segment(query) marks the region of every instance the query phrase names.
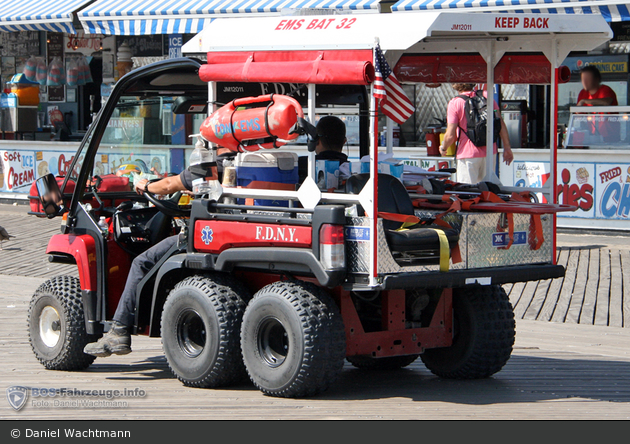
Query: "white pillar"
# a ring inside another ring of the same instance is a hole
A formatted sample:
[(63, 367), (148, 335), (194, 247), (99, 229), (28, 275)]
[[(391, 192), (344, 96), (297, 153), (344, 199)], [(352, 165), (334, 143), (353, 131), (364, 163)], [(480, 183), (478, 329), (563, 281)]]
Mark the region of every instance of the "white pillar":
[[(308, 100), (307, 104), (308, 108), (308, 118), (311, 124), (315, 125), (316, 113), (316, 84), (308, 84)], [(313, 151), (308, 153), (308, 176), (312, 178), (317, 183), (316, 172), (316, 161), (315, 157), (316, 153)]]
[(486, 154), (486, 172), (484, 180), (487, 181), (494, 182), (496, 177), (495, 172), (495, 158), (493, 146), (494, 122), (494, 88), (495, 46), (494, 40), (490, 40), (488, 43), (488, 51), (486, 60), (487, 66), (487, 77), (486, 81), (487, 97), (487, 117)]

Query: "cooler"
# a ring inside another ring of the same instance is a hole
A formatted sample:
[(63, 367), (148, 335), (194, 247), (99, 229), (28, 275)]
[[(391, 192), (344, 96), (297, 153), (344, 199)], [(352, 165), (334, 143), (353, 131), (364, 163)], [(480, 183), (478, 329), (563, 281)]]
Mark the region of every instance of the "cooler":
[[(252, 181), (265, 182), (269, 189), (273, 189), (275, 184), (286, 184), (295, 185), (299, 182), (298, 165), (298, 158), (297, 154), (288, 152), (249, 152), (238, 154), (235, 161), (235, 165), (237, 178), (237, 186), (242, 187), (247, 187)], [(256, 199), (253, 205), (264, 206), (288, 206), (288, 201), (283, 201)]]

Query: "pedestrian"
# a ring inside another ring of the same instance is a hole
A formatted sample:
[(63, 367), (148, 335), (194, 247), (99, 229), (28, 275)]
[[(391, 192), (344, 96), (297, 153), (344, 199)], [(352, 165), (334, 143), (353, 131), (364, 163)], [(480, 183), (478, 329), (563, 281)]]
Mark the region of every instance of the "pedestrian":
[[(451, 86), (460, 94), (449, 102), (447, 110), (447, 128), (443, 142), (439, 149), (442, 155), (446, 155), (448, 147), (457, 142), (456, 159), (457, 178), (459, 182), (465, 183), (476, 184), (483, 180), (486, 170), (486, 146), (476, 146), (467, 134), (468, 126), (466, 112), (466, 104), (469, 97), (473, 97), (478, 93), (473, 90), (475, 84), (469, 83), (455, 83)], [(510, 144), (507, 129), (503, 120), (498, 114), (498, 105), (494, 101), (494, 110), (500, 122), (499, 134), (503, 147), (503, 159), (507, 165), (510, 165), (514, 157)], [(497, 154), (497, 146), (495, 142), (494, 147), (494, 153)], [(484, 91), (483, 96), (487, 99), (487, 92)]]

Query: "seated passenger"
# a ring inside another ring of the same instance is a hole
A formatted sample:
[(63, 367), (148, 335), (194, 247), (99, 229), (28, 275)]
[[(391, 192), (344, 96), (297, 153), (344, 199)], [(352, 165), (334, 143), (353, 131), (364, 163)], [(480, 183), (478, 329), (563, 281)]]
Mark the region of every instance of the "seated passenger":
[[(319, 121), (316, 127), (317, 133), (316, 160), (320, 160), (339, 161), (340, 165), (348, 161), (347, 155), (342, 152), (343, 148), (347, 141), (346, 136), (346, 128), (344, 122), (336, 116), (324, 116)], [(298, 159), (299, 180), (301, 184), (308, 175), (308, 157), (303, 156)]]

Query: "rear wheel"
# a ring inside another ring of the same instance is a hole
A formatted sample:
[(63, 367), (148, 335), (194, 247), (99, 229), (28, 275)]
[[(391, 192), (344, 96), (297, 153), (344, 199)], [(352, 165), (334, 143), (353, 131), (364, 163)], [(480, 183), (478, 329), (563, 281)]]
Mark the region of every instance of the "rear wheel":
[(339, 374), (342, 368), (345, 355), (345, 336), (340, 313), (335, 303), (325, 291), (313, 285), (299, 281), (292, 282), (278, 282), (268, 285), (257, 292), (245, 311), (241, 336), (241, 347), (246, 368), (253, 383), (264, 393), (271, 396), (290, 397), (312, 396), (327, 389)]
[(239, 333), (247, 297), (229, 276), (215, 275), (211, 276), (195, 276), (187, 278), (177, 284), (166, 300), (163, 310), (161, 323), (163, 347), (171, 371), (185, 386), (200, 387), (214, 387), (225, 386), (241, 381), (246, 376), (241, 357), (239, 343)]
[(369, 356), (352, 356), (345, 358), (355, 367), (366, 370), (394, 370), (406, 367), (414, 362), (420, 355), (407, 355), (405, 356), (399, 356), (376, 358)]
[(423, 362), (431, 372), (443, 378), (456, 379), (476, 379), (488, 377), (501, 370), (510, 357), (515, 339), (515, 324), (513, 310), (507, 295), (500, 285), (455, 289), (453, 298), (454, 330), (453, 346), (446, 348), (427, 349), (421, 356)]
[(28, 317), (29, 340), (33, 351), (40, 363), (46, 368), (52, 370), (81, 370), (90, 366), (95, 358), (82, 352), (85, 345), (98, 339), (97, 335), (88, 335), (86, 331), (82, 299), (79, 279), (68, 276), (59, 276), (45, 282), (37, 289), (30, 302)]

